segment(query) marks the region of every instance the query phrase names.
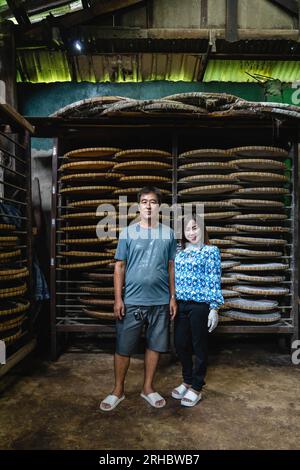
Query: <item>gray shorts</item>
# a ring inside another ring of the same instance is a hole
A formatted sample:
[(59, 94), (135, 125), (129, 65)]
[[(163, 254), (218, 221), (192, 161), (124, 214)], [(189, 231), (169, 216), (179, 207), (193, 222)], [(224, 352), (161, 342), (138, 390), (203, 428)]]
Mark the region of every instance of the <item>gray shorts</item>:
[(146, 325), (146, 334), (147, 348), (154, 351), (161, 352), (165, 352), (168, 350), (169, 328), (169, 304), (164, 305), (146, 306), (140, 306), (125, 304), (125, 315), (122, 320), (116, 320), (116, 353), (121, 355), (130, 356), (136, 351), (142, 331), (143, 325)]

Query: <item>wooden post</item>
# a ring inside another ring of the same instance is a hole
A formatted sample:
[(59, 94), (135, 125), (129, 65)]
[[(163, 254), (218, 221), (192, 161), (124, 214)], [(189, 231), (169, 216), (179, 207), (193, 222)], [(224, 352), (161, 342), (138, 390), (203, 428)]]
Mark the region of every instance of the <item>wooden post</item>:
[(234, 42), (238, 40), (237, 26), (237, 14), (238, 0), (226, 0), (226, 31), (225, 36), (227, 41), (232, 42)]
[(0, 80), (4, 81), (5, 87), (5, 97), (4, 102), (9, 104), (17, 110), (16, 87), (16, 77), (15, 54), (15, 45), (14, 34), (12, 30), (12, 25), (4, 24), (0, 22)]

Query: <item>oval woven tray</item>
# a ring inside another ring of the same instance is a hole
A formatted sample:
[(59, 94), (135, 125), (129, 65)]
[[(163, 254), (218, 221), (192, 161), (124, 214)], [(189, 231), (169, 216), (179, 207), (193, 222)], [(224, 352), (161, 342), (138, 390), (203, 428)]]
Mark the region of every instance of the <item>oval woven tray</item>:
[(235, 245), (234, 241), (230, 240), (220, 239), (210, 239), (210, 243), (211, 245), (222, 246), (233, 246)]
[(237, 279), (237, 278), (236, 274), (232, 273), (223, 273), (221, 279), (221, 285), (232, 284), (236, 283)]
[(84, 207), (88, 206), (89, 207), (97, 207), (102, 204), (110, 204), (115, 205), (113, 204), (118, 204), (119, 200), (118, 198), (113, 198), (115, 199), (101, 199), (85, 200), (69, 202), (67, 206), (69, 208)]
[(223, 313), (219, 312), (219, 323), (227, 323), (234, 322), (235, 320), (229, 317), (226, 317)]
[(279, 220), (283, 220), (287, 219), (287, 215), (285, 214), (276, 214), (262, 213), (242, 214), (242, 216), (241, 213), (234, 215), (231, 220), (256, 220), (260, 221)]
[(222, 294), (224, 298), (227, 298), (236, 297), (237, 294), (236, 291), (227, 289), (222, 289)]
[(13, 224), (0, 223), (0, 231), (12, 231), (16, 230), (16, 226)]
[(27, 290), (27, 288), (26, 283), (23, 284), (17, 287), (3, 288), (0, 289), (0, 298), (7, 298), (16, 297), (24, 294)]
[(259, 194), (278, 195), (289, 194), (289, 190), (284, 188), (274, 187), (253, 187), (249, 188), (242, 188), (237, 190), (237, 194)]
[(273, 207), (284, 207), (284, 203), (279, 201), (270, 200), (252, 199), (230, 199), (230, 202), (234, 205), (245, 207), (255, 207), (259, 208), (262, 206)]
[(71, 269), (88, 268), (107, 265), (112, 262), (114, 262), (114, 260), (112, 259), (109, 259), (105, 260), (95, 261), (78, 263), (70, 264), (61, 264), (57, 267), (64, 269)]
[(14, 236), (0, 236), (0, 244), (4, 245), (7, 243), (5, 242), (12, 243), (12, 242), (15, 243), (18, 239), (18, 237)]
[(197, 162), (181, 165), (178, 167), (178, 171), (195, 170), (212, 170), (216, 169), (227, 170), (231, 170), (234, 168), (231, 162), (216, 162), (200, 161), (198, 162)]
[(187, 207), (192, 205), (201, 204), (204, 206), (205, 210), (213, 208), (221, 207), (230, 209), (235, 207), (234, 204), (231, 203), (230, 200), (226, 201), (212, 201), (198, 200), (196, 201), (189, 201), (182, 203), (180, 203), (178, 204), (182, 206), (180, 207)]
[(241, 213), (234, 211), (226, 211), (222, 212), (209, 212), (208, 214), (206, 211), (204, 216), (206, 220), (215, 219), (219, 220), (220, 219), (224, 219), (231, 218), (238, 214), (242, 214)]
[(0, 332), (1, 332), (15, 328), (17, 328), (21, 326), (25, 319), (25, 317), (24, 315), (16, 317), (12, 320), (6, 321), (0, 323)]
[(240, 263), (239, 261), (225, 261), (221, 263), (222, 270), (234, 268), (232, 267), (238, 267)]
[(238, 160), (233, 160), (231, 161), (231, 165), (239, 169), (272, 169), (285, 170), (287, 165), (283, 162), (269, 159), (236, 159)]
[(68, 257), (78, 257), (82, 258), (87, 257), (87, 258), (91, 257), (100, 258), (110, 258), (111, 260), (111, 252), (106, 253), (104, 252), (99, 252), (81, 251), (72, 250), (68, 251), (62, 251), (61, 250), (60, 255)]
[(240, 281), (246, 281), (252, 283), (279, 283), (284, 281), (286, 277), (282, 276), (266, 276), (248, 275), (240, 273), (236, 273), (235, 275), (237, 280)]
[(144, 183), (151, 183), (149, 182), (158, 183), (172, 183), (172, 179), (170, 178), (152, 175), (136, 175), (132, 176), (125, 176), (120, 179), (120, 182), (134, 182), (135, 184)]
[(234, 227), (230, 227), (226, 226), (225, 227), (211, 226), (207, 226), (206, 228), (208, 233), (236, 233), (237, 231), (238, 230)]
[[(135, 187), (131, 188), (121, 188), (114, 191), (113, 194), (118, 195), (136, 194), (143, 188), (141, 187)], [(160, 192), (163, 194), (167, 195), (171, 195), (172, 193), (171, 191), (163, 189), (160, 188)]]
[(288, 182), (290, 180), (287, 176), (279, 174), (267, 172), (261, 172), (255, 171), (257, 172), (235, 172), (230, 174), (230, 176), (234, 179), (238, 181), (247, 181), (251, 182), (262, 181), (264, 182), (271, 181)]
[(236, 285), (232, 286), (233, 291), (249, 295), (273, 296), (279, 296), (286, 295), (289, 293), (289, 289), (280, 287), (262, 287), (242, 285)]
[(61, 195), (62, 194), (82, 194), (86, 193), (87, 194), (91, 194), (95, 193), (98, 194), (102, 192), (104, 193), (108, 193), (112, 192), (118, 188), (115, 186), (83, 186), (81, 187), (74, 187), (64, 188), (60, 190)]
[(206, 194), (217, 194), (235, 191), (239, 190), (242, 187), (237, 185), (223, 184), (225, 185), (212, 185), (202, 186), (190, 188), (185, 189), (178, 192), (178, 195), (182, 196), (185, 195)]
[(74, 239), (70, 238), (66, 239), (63, 240), (63, 243), (67, 245), (70, 244), (110, 244), (110, 243), (115, 240), (111, 237), (106, 237), (108, 238), (80, 238)]
[(228, 240), (231, 240), (235, 242), (249, 244), (253, 244), (262, 245), (260, 244), (267, 245), (283, 245), (287, 243), (287, 241), (283, 239), (263, 238), (254, 237), (240, 236), (228, 236)]
[(92, 280), (105, 281), (113, 281), (114, 275), (113, 273), (106, 273), (100, 272), (102, 273), (85, 273), (84, 277), (85, 277)]
[(2, 301), (2, 305), (0, 307), (0, 316), (12, 315), (26, 311), (29, 307), (31, 302), (27, 301), (22, 302), (18, 301), (14, 302), (15, 301), (9, 301), (5, 300), (7, 301)]
[(96, 318), (103, 320), (108, 320), (115, 321), (115, 317), (113, 313), (109, 312), (102, 311), (83, 308), (83, 311), (86, 315), (91, 317)]
[(214, 183), (223, 182), (232, 182), (234, 183), (238, 179), (230, 175), (233, 175), (231, 174), (227, 175), (215, 174), (211, 173), (213, 174), (200, 174), (184, 177), (179, 179), (177, 183), (188, 183), (209, 182), (216, 182)]
[(222, 250), (222, 252), (227, 253), (238, 256), (253, 257), (273, 257), (282, 256), (283, 253), (279, 251), (253, 250), (238, 248), (227, 248)]
[(182, 153), (178, 156), (181, 158), (197, 158), (210, 157), (208, 158), (215, 157), (213, 158), (218, 157), (224, 158), (224, 157), (228, 158), (229, 156), (226, 150), (222, 149), (195, 149), (197, 150), (193, 150)]
[(116, 173), (110, 172), (104, 173), (94, 172), (91, 172), (87, 173), (76, 173), (62, 176), (59, 180), (60, 182), (79, 181), (90, 181), (92, 182), (102, 180), (103, 182), (107, 182), (107, 180), (115, 180), (117, 181), (124, 176), (122, 173)]
[(21, 329), (15, 334), (7, 337), (3, 337), (2, 339), (5, 343), (7, 345), (12, 344), (18, 340), (21, 337), (22, 333)]
[(222, 315), (226, 316), (234, 320), (245, 321), (249, 322), (262, 323), (270, 323), (279, 321), (281, 318), (281, 316), (279, 312), (274, 312), (266, 314), (256, 314), (236, 311), (232, 310), (230, 310), (222, 312)]
[(127, 159), (134, 160), (132, 159), (139, 158), (147, 157), (154, 158), (164, 158), (164, 159), (173, 157), (172, 156), (172, 154), (168, 152), (156, 149), (148, 149), (143, 148), (139, 149), (130, 149), (121, 151), (117, 153), (116, 152), (115, 159), (118, 160), (124, 161)]
[(114, 294), (114, 288), (112, 287), (100, 287), (88, 285), (89, 286), (80, 286), (80, 291), (89, 293), (100, 294)]
[(91, 305), (100, 305), (106, 307), (113, 307), (114, 305), (114, 300), (106, 299), (91, 298), (87, 299), (88, 298), (79, 298), (79, 301), (84, 304)]
[(264, 226), (250, 225), (234, 224), (231, 226), (235, 228), (239, 231), (254, 232), (266, 232), (287, 233), (291, 231), (288, 227), (274, 226)]
[(241, 265), (235, 267), (235, 271), (239, 272), (242, 271), (263, 271), (284, 270), (289, 268), (289, 264), (279, 263), (264, 263), (256, 264), (252, 263), (254, 264), (239, 264)]
[(251, 300), (240, 298), (233, 298), (235, 299), (230, 299), (226, 300), (225, 304), (223, 304), (222, 309), (230, 307), (231, 308), (235, 308), (243, 310), (258, 311), (265, 311), (272, 310), (278, 306), (278, 302), (273, 300), (259, 299), (261, 300)]
[(146, 169), (155, 170), (161, 170), (172, 169), (172, 165), (171, 164), (155, 161), (148, 161), (143, 160), (145, 161), (133, 161), (118, 163), (114, 165), (113, 170), (113, 171), (122, 170)]
[(276, 147), (258, 146), (246, 146), (244, 147), (237, 147), (229, 149), (228, 152), (231, 155), (236, 155), (254, 157), (280, 157), (285, 158), (288, 156), (288, 152), (285, 150), (281, 148)]
[(0, 261), (9, 258), (11, 258), (22, 255), (21, 254), (21, 250), (19, 249), (15, 250), (6, 252), (0, 252)]
[(93, 148), (89, 148), (77, 149), (69, 152), (64, 155), (65, 157), (69, 158), (90, 157), (111, 157), (121, 150), (120, 148), (110, 147), (97, 147)]
[[(61, 230), (65, 232), (72, 232), (76, 231), (77, 232), (84, 231), (82, 232), (91, 231), (96, 231), (97, 227), (99, 229), (103, 229), (107, 226), (104, 224), (98, 224), (94, 225), (90, 225), (74, 226), (62, 227)], [(109, 226), (106, 228), (111, 229), (115, 229), (116, 231), (120, 231), (120, 228), (118, 227)]]
[(15, 269), (0, 269), (0, 281), (14, 279), (26, 277), (29, 275), (29, 272), (27, 268), (19, 268)]
[(114, 167), (114, 163), (115, 162), (102, 160), (90, 161), (86, 160), (88, 161), (83, 161), (67, 163), (62, 165), (61, 166), (59, 170), (61, 171), (68, 170), (99, 170), (110, 169)]

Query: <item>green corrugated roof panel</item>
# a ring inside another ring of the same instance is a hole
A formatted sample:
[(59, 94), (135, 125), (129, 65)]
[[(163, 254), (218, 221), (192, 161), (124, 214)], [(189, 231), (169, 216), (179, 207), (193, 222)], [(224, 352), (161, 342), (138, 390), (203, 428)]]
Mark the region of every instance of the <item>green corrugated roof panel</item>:
[(225, 82), (257, 82), (254, 76), (258, 74), (267, 78), (271, 78), (278, 79), (282, 82), (290, 83), (300, 79), (300, 61), (250, 60), (210, 60), (208, 64), (204, 77), (204, 82), (218, 81)]

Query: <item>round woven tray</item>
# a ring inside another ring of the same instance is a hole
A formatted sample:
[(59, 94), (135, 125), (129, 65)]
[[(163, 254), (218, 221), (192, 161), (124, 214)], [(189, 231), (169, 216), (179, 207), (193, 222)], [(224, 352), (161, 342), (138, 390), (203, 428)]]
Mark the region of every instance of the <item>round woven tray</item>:
[(29, 307), (31, 302), (27, 301), (22, 302), (18, 301), (13, 301), (3, 300), (1, 301), (0, 312), (0, 316), (12, 315), (26, 311)]
[(102, 273), (85, 273), (84, 277), (85, 277), (88, 279), (102, 281), (113, 281), (114, 275), (113, 273), (104, 273), (100, 272)]
[(114, 300), (106, 299), (92, 298), (86, 299), (88, 298), (79, 298), (79, 301), (84, 304), (91, 305), (100, 305), (106, 307), (113, 307), (114, 305)]
[(236, 233), (237, 231), (238, 230), (234, 227), (230, 227), (226, 226), (225, 227), (211, 226), (207, 226), (206, 228), (208, 233)]
[(279, 201), (255, 199), (230, 199), (229, 201), (234, 205), (238, 206), (247, 207), (255, 207), (260, 208), (261, 206), (272, 207), (284, 207), (284, 203)]
[(126, 219), (124, 218), (132, 219), (136, 217), (137, 216), (133, 214), (129, 215), (129, 214), (125, 215), (121, 215), (115, 212), (97, 211), (93, 212), (86, 212), (76, 213), (66, 214), (61, 216), (61, 219), (65, 220), (72, 219), (97, 219), (101, 218), (105, 216), (115, 217), (118, 219)]
[(263, 244), (264, 245), (283, 245), (287, 243), (287, 241), (283, 239), (263, 238), (254, 237), (240, 236), (227, 236), (229, 237), (224, 237), (235, 242), (249, 244), (255, 244), (259, 245)]
[(240, 281), (246, 281), (252, 283), (279, 283), (284, 281), (286, 277), (282, 276), (266, 276), (248, 275), (240, 273), (236, 273), (235, 275), (237, 280)]
[(0, 244), (5, 245), (7, 243), (15, 243), (18, 239), (18, 237), (14, 236), (0, 236)]
[(274, 300), (269, 300), (263, 299), (257, 300), (251, 299), (251, 300), (240, 298), (232, 298), (234, 299), (229, 299), (220, 307), (223, 308), (221, 309), (230, 307), (231, 308), (235, 308), (243, 310), (258, 311), (265, 311), (272, 310), (278, 306), (278, 302)]
[(181, 165), (178, 168), (179, 171), (190, 170), (213, 170), (217, 169), (226, 170), (231, 170), (234, 168), (231, 163), (232, 162), (216, 162), (201, 161), (197, 162)]
[(210, 243), (211, 245), (222, 246), (233, 246), (235, 245), (234, 241), (230, 240), (218, 239), (210, 239)]
[(221, 279), (221, 285), (232, 284), (236, 283), (237, 279), (237, 278), (236, 274), (232, 273), (223, 273)]
[[(97, 227), (99, 229), (105, 228), (106, 226), (105, 224), (101, 225), (102, 224), (99, 224), (95, 225), (90, 225), (74, 226), (62, 227), (61, 230), (65, 232), (72, 232), (77, 231), (75, 232), (85, 231), (83, 232), (90, 231), (96, 231)], [(118, 227), (109, 226), (106, 228), (110, 229), (114, 229), (119, 232), (120, 228)]]
[(289, 265), (288, 264), (280, 263), (261, 263), (259, 264), (239, 264), (241, 265), (235, 267), (235, 271), (239, 272), (242, 271), (272, 271), (283, 270), (288, 269)]
[(61, 182), (78, 181), (76, 180), (83, 181), (92, 181), (92, 182), (96, 181), (101, 180), (106, 182), (106, 180), (117, 180), (117, 181), (124, 176), (122, 173), (114, 173), (110, 172), (104, 173), (94, 172), (91, 172), (87, 173), (76, 173), (62, 176), (59, 180)]
[(255, 182), (258, 181), (274, 181), (287, 182), (290, 180), (287, 176), (279, 174), (267, 172), (261, 172), (257, 171), (255, 172), (235, 172), (230, 174), (230, 176), (236, 180), (243, 181)]
[(278, 195), (289, 194), (289, 190), (284, 188), (274, 187), (253, 187), (249, 188), (242, 188), (237, 190), (237, 194), (259, 194)]
[(227, 323), (234, 322), (234, 319), (224, 316), (224, 314), (220, 312), (219, 313), (219, 323)]
[(233, 291), (249, 295), (273, 296), (279, 296), (286, 295), (290, 292), (288, 288), (276, 287), (262, 287), (242, 285), (235, 285), (233, 286), (232, 287)]
[(209, 182), (216, 182), (214, 183), (221, 182), (233, 182), (238, 181), (236, 177), (232, 176), (232, 174), (227, 175), (215, 174), (211, 173), (213, 174), (200, 174), (184, 177), (179, 179), (177, 183), (188, 183)]
[(110, 243), (115, 240), (114, 239), (110, 237), (106, 237), (108, 238), (81, 238), (71, 239), (73, 238), (64, 239), (63, 242), (65, 244), (106, 244)]
[(287, 219), (287, 215), (285, 214), (278, 214), (262, 213), (246, 214), (242, 214), (242, 216), (241, 213), (234, 215), (231, 220), (255, 220), (262, 221), (283, 220)]
[(12, 231), (16, 230), (16, 226), (13, 224), (0, 223), (0, 231), (8, 231), (6, 230)]
[(61, 250), (60, 255), (68, 257), (79, 257), (81, 258), (86, 257), (105, 258), (110, 258), (111, 260), (111, 252), (97, 252), (83, 251), (79, 251), (71, 250), (69, 251), (62, 251)]
[(19, 268), (17, 269), (0, 269), (0, 281), (7, 280), (16, 279), (26, 277), (29, 275), (29, 272), (27, 268)]
[(238, 248), (227, 248), (222, 250), (223, 253), (227, 253), (238, 256), (253, 257), (274, 257), (281, 256), (282, 252), (279, 251), (253, 250)]
[(69, 152), (64, 155), (64, 157), (70, 158), (89, 157), (111, 157), (115, 155), (116, 153), (120, 151), (120, 149), (119, 148), (109, 147), (96, 147), (94, 148), (86, 148), (74, 150)]
[(110, 263), (114, 262), (114, 260), (112, 259), (109, 259), (105, 260), (95, 261), (78, 263), (70, 264), (61, 264), (57, 267), (64, 269), (70, 269), (89, 268), (94, 267), (107, 265)]
[(222, 294), (224, 298), (227, 298), (236, 297), (237, 294), (236, 291), (227, 289), (222, 289)]
[(208, 209), (220, 207), (227, 208), (234, 208), (235, 206), (229, 201), (209, 201), (201, 200), (203, 201), (198, 200), (196, 201), (188, 201), (180, 204), (182, 208), (183, 207), (187, 207), (193, 205), (199, 204), (199, 203), (203, 205), (205, 209), (205, 211)]
[(291, 230), (287, 227), (275, 226), (264, 226), (250, 225), (234, 224), (231, 226), (235, 228), (239, 231), (252, 232), (266, 232), (287, 233)]
[(93, 286), (90, 285), (86, 286), (80, 286), (80, 291), (89, 293), (100, 294), (105, 294), (109, 295), (110, 294), (114, 294), (114, 288), (112, 287), (99, 287), (92, 285)]
[(239, 266), (240, 262), (238, 261), (225, 261), (221, 263), (221, 266), (222, 270), (228, 269), (232, 269), (231, 268)]
[(135, 184), (144, 183), (151, 183), (149, 182), (158, 183), (172, 183), (172, 179), (165, 177), (158, 176), (152, 175), (135, 175), (133, 176), (125, 176), (120, 179), (120, 182), (134, 182)]
[(66, 163), (62, 165), (61, 166), (59, 170), (61, 171), (66, 170), (99, 170), (110, 169), (114, 167), (114, 162), (110, 161), (100, 160), (91, 161), (93, 160), (88, 160), (86, 161), (82, 161), (76, 162)]
[(181, 158), (197, 158), (210, 157), (208, 158), (215, 157), (219, 157), (224, 158), (224, 157), (228, 158), (229, 156), (226, 150), (222, 149), (195, 149), (197, 150), (188, 151), (183, 153), (178, 156)]
[(7, 337), (3, 337), (2, 339), (5, 343), (7, 345), (11, 344), (15, 342), (21, 337), (22, 333), (21, 328), (18, 332), (13, 335)]
[(172, 169), (172, 165), (167, 163), (155, 161), (142, 160), (144, 161), (131, 161), (114, 164), (113, 171), (124, 170), (122, 171), (129, 170), (147, 169), (154, 170), (163, 170)]
[(136, 158), (160, 158), (164, 159), (172, 157), (171, 153), (164, 151), (156, 149), (145, 149), (141, 148), (143, 149), (130, 149), (121, 151), (117, 153), (116, 152), (115, 159), (118, 160), (124, 161), (127, 159), (132, 160)]
[(118, 198), (114, 198), (116, 199), (102, 199), (86, 200), (76, 201), (68, 203), (67, 207), (69, 208), (84, 207), (88, 206), (89, 207), (97, 207), (102, 204), (110, 204), (115, 205), (113, 204), (118, 204), (119, 201)]
[(204, 216), (206, 220), (215, 219), (224, 219), (231, 218), (237, 214), (241, 214), (241, 213), (234, 211), (226, 211), (222, 212), (209, 212), (208, 214), (206, 211)]
[(262, 146), (247, 146), (245, 147), (240, 147), (232, 148), (228, 150), (229, 155), (236, 155), (254, 157), (280, 157), (285, 158), (288, 156), (288, 152), (282, 148)]
[(95, 193), (97, 194), (101, 192), (105, 193), (109, 193), (112, 192), (118, 188), (115, 186), (84, 186), (82, 187), (74, 187), (64, 188), (60, 190), (61, 194), (82, 194), (86, 193), (87, 194), (91, 194)]
[[(113, 194), (118, 195), (136, 194), (143, 188), (141, 187), (135, 187), (131, 188), (124, 188), (116, 189), (114, 192), (113, 190)], [(163, 194), (167, 195), (171, 195), (172, 193), (171, 191), (163, 189), (160, 188), (160, 192)]]
[(6, 331), (12, 329), (17, 328), (21, 326), (25, 319), (24, 315), (17, 317), (12, 320), (6, 321), (0, 323), (0, 332)]
[(0, 252), (0, 261), (2, 260), (6, 260), (7, 258), (11, 258), (22, 255), (21, 254), (21, 250), (19, 249), (15, 250), (6, 252)]
[(287, 165), (283, 162), (269, 159), (236, 159), (238, 160), (233, 160), (231, 161), (231, 165), (239, 169), (272, 169), (285, 170)]
[(178, 192), (178, 195), (182, 196), (185, 195), (206, 194), (217, 194), (230, 192), (240, 190), (241, 186), (230, 184), (226, 184), (222, 185), (209, 185), (190, 188), (185, 189)]
[(103, 320), (108, 320), (115, 321), (116, 318), (115, 317), (113, 313), (109, 312), (102, 311), (83, 308), (83, 311), (86, 315), (91, 317), (96, 318)]
[(27, 291), (27, 287), (26, 283), (16, 287), (2, 288), (0, 290), (0, 298), (5, 298), (16, 297), (22, 295)]
[(222, 315), (226, 316), (234, 320), (245, 321), (249, 322), (262, 323), (270, 323), (279, 321), (281, 318), (281, 316), (279, 312), (274, 312), (266, 314), (256, 314), (236, 311), (232, 310), (230, 310), (222, 312)]

